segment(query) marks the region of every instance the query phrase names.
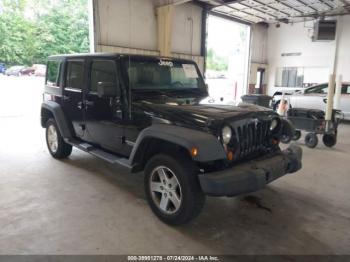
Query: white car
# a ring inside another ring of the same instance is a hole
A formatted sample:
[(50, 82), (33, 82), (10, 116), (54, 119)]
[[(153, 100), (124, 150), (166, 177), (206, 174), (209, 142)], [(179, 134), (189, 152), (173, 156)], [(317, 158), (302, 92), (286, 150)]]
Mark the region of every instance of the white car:
[[(327, 95), (328, 87), (328, 83), (324, 83), (291, 93), (286, 92), (285, 97), (289, 104), (293, 108), (304, 108), (326, 110)], [(343, 83), (342, 86), (339, 108), (344, 114), (344, 119), (350, 120), (350, 83)], [(273, 98), (272, 103), (274, 110), (277, 110), (282, 96), (282, 92), (276, 92)]]

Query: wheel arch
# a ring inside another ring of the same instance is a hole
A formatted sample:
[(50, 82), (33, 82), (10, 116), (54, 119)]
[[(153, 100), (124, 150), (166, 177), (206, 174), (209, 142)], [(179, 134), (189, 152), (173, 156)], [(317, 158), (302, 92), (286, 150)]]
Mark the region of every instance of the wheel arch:
[[(132, 172), (142, 171), (147, 161), (154, 155), (158, 153), (163, 153), (170, 154), (179, 153), (187, 157), (196, 162), (206, 162), (218, 160), (227, 158), (223, 147), (218, 139), (214, 136), (208, 133), (187, 128), (162, 124), (156, 124), (143, 130), (140, 134), (136, 142), (129, 158), (130, 164), (134, 167)], [(198, 151), (197, 155), (191, 156), (191, 151), (194, 147)]]
[(59, 130), (63, 138), (72, 138), (73, 136), (73, 132), (71, 124), (69, 124), (69, 122), (66, 117), (61, 107), (58, 103), (51, 101), (46, 101), (42, 103), (41, 110), (41, 125), (42, 127), (46, 127), (46, 123), (50, 118), (54, 118), (58, 127)]

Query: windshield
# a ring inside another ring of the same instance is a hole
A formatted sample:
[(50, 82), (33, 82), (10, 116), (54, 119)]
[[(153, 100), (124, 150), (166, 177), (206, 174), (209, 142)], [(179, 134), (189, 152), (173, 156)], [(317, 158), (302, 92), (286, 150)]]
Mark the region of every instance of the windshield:
[(190, 62), (183, 63), (183, 62), (171, 60), (142, 60), (132, 59), (127, 62), (127, 71), (129, 79), (129, 83), (132, 90), (172, 90), (195, 89), (204, 88), (204, 83), (195, 64)]

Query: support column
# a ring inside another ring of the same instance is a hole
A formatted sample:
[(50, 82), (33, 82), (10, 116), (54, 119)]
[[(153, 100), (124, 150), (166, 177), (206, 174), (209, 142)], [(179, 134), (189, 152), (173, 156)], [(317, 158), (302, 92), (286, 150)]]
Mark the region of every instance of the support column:
[(333, 103), (334, 93), (335, 75), (333, 74), (331, 74), (329, 80), (328, 89), (327, 98), (326, 111), (325, 120), (331, 120), (332, 118)]
[(170, 57), (171, 56), (171, 52), (172, 30), (173, 7), (172, 5), (168, 5), (166, 6), (158, 7), (157, 10), (158, 33), (158, 49), (160, 53), (160, 56), (166, 56)]
[(335, 109), (339, 109), (340, 99), (341, 95), (342, 83), (342, 75), (338, 75), (338, 77), (336, 81), (336, 86), (334, 98), (334, 107)]

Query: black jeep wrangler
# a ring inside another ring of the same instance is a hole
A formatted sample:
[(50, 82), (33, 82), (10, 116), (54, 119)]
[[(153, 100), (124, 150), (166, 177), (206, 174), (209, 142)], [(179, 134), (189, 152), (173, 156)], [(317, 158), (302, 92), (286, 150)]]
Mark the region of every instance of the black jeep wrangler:
[(272, 181), (286, 174), (295, 172), (301, 168), (301, 149), (295, 145), (282, 152), (279, 146), (281, 136), (292, 127), (272, 111), (258, 106), (243, 104), (236, 106), (216, 105), (214, 100), (208, 96), (207, 89), (197, 65), (189, 60), (118, 54), (71, 55), (53, 56), (48, 59), (45, 89), (41, 112), (41, 124), (46, 130), (46, 138), (48, 149), (53, 157), (59, 159), (66, 158), (71, 154), (73, 146), (113, 164), (121, 165), (133, 173), (144, 171), (144, 186), (148, 201), (154, 213), (163, 221), (170, 224), (182, 224), (194, 218), (201, 210), (205, 201), (205, 195), (216, 196), (234, 196), (259, 190)]

